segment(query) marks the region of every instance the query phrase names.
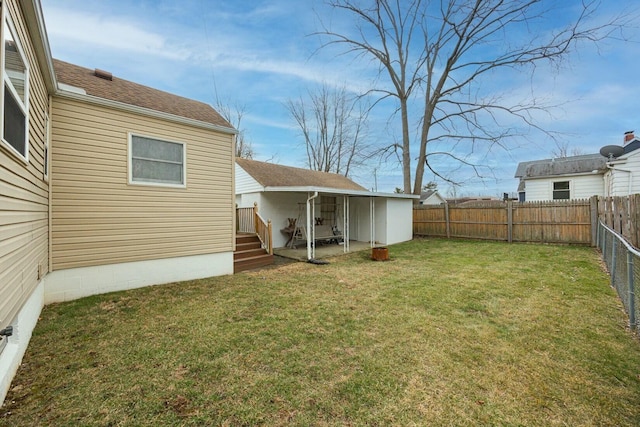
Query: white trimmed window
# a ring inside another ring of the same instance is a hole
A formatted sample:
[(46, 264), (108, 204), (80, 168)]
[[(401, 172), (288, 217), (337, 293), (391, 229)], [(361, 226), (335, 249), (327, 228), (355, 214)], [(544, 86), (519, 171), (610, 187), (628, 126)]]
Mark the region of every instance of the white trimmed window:
[(553, 183), (553, 200), (570, 200), (570, 181), (557, 181)]
[(2, 9), (3, 16), (2, 21), (2, 39), (1, 54), (3, 83), (1, 92), (2, 118), (0, 122), (0, 129), (1, 141), (27, 162), (29, 150), (28, 141), (28, 117), (29, 95), (28, 85), (29, 69), (25, 54), (10, 16), (4, 5)]
[(150, 137), (130, 134), (129, 139), (129, 182), (133, 184), (172, 186), (186, 187), (186, 144), (158, 139)]

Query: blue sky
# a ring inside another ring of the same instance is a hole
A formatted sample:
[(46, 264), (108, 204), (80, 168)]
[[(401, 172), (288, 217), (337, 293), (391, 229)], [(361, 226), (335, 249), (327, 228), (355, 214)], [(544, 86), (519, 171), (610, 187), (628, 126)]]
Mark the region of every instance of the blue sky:
[[(108, 70), (118, 77), (215, 105), (217, 98), (228, 104), (240, 104), (246, 107), (243, 125), (256, 153), (256, 158), (304, 168), (305, 149), (295, 124), (287, 112), (285, 102), (322, 83), (347, 87), (355, 93), (369, 87), (376, 74), (375, 65), (329, 50), (317, 50), (321, 40), (311, 34), (321, 29), (319, 19), (345, 32), (353, 30), (352, 22), (315, 0), (248, 0), (244, 1), (194, 0), (169, 1), (159, 0), (41, 0), (53, 57), (86, 67)], [(597, 46), (583, 45), (557, 70), (539, 66), (534, 76), (509, 72), (492, 76), (496, 91), (505, 97), (526, 98), (532, 94), (548, 103), (562, 106), (538, 117), (538, 123), (547, 129), (562, 132), (560, 140), (585, 153), (595, 153), (604, 145), (621, 144), (623, 132), (640, 129), (640, 82), (637, 63), (640, 56), (640, 30), (630, 27), (626, 32), (635, 42), (609, 40)], [(447, 165), (441, 167), (464, 185), (456, 190), (456, 195), (480, 195), (495, 196), (516, 190), (518, 181), (513, 178), (517, 162), (550, 157), (555, 145), (546, 135), (533, 132), (528, 137), (509, 141), (509, 150), (497, 149), (482, 153), (477, 160), (493, 168), (483, 181)], [(402, 186), (401, 167), (396, 162), (372, 163), (355, 172), (352, 179), (371, 189), (375, 167), (378, 191), (389, 191)], [(382, 105), (371, 113), (371, 144), (383, 144), (396, 135), (396, 130), (387, 125), (389, 106)], [(605, 20), (622, 10), (640, 6), (640, 1), (603, 0), (597, 19)], [(441, 182), (438, 189), (445, 195), (452, 193), (449, 186)], [(566, 1), (568, 17), (575, 1)], [(549, 29), (562, 22), (558, 22), (548, 21)], [(493, 85), (486, 85), (482, 90), (493, 91)], [(425, 182), (434, 178), (427, 172)]]

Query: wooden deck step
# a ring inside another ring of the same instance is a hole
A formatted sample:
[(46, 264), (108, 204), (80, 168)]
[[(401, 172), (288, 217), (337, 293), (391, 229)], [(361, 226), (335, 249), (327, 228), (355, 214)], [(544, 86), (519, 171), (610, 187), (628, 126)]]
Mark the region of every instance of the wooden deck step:
[(256, 234), (238, 234), (236, 237), (236, 250), (234, 253), (234, 273), (258, 268), (273, 264), (274, 260), (273, 255), (269, 254), (266, 250), (261, 247), (261, 243)]

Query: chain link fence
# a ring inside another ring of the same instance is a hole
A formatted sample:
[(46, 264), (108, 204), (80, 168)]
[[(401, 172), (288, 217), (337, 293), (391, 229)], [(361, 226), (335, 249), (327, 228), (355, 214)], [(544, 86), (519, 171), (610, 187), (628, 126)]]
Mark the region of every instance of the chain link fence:
[(610, 274), (611, 282), (611, 286), (615, 288), (620, 298), (629, 317), (629, 322), (631, 330), (637, 330), (637, 320), (640, 315), (640, 302), (635, 292), (636, 282), (640, 281), (640, 252), (628, 243), (624, 238), (601, 222), (598, 222), (597, 241), (598, 247), (601, 251), (603, 260), (607, 267)]

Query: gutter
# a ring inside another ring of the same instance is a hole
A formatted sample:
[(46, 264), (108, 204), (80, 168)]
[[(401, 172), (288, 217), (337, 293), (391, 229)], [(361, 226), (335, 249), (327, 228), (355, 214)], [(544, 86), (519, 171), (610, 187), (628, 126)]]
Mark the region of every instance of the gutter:
[(311, 186), (263, 186), (263, 191), (268, 192), (307, 192), (305, 193), (317, 192), (331, 194), (368, 197), (381, 197), (401, 199), (419, 199), (420, 195), (396, 193), (391, 193), (373, 192), (366, 190), (356, 190)]
[(171, 121), (187, 125), (220, 132), (230, 135), (234, 135), (239, 134), (237, 130), (232, 128), (216, 125), (198, 120), (182, 117), (171, 114), (158, 111), (121, 102), (106, 99), (69, 90), (61, 89), (59, 86), (54, 95), (64, 99), (82, 101), (105, 107), (139, 114), (156, 118), (163, 120)]

